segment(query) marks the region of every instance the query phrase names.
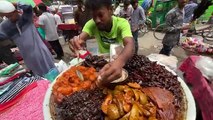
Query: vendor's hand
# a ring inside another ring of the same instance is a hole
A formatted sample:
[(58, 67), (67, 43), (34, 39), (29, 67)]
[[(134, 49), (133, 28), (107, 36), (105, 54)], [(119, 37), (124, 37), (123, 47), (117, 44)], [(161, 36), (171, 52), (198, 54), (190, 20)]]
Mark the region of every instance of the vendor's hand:
[(118, 61), (115, 61), (107, 64), (100, 70), (99, 75), (100, 77), (97, 84), (99, 85), (97, 86), (102, 86), (106, 85), (114, 80), (115, 80), (121, 77), (122, 75), (122, 68), (121, 64), (118, 63)]
[(69, 41), (69, 46), (70, 50), (74, 53), (79, 53), (76, 51), (81, 50), (82, 50), (85, 43), (84, 40), (80, 39), (80, 36), (75, 36), (74, 38)]

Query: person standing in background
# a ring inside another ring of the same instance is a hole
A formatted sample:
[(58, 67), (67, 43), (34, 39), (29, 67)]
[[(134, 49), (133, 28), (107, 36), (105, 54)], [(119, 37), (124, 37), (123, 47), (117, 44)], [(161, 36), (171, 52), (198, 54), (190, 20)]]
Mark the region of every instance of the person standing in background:
[[(5, 63), (8, 65), (18, 62), (17, 60), (13, 55), (10, 49), (10, 45), (12, 44), (12, 41), (11, 41), (7, 39), (8, 40), (4, 40), (0, 41), (0, 64), (4, 62)], [(4, 19), (1, 17), (0, 18), (0, 25), (1, 23)]]
[(51, 11), (54, 16), (56, 23), (57, 26), (62, 23), (62, 21), (60, 17), (57, 13), (57, 9), (53, 8), (52, 7)]
[(160, 52), (160, 54), (163, 54), (169, 56), (172, 49), (175, 45), (179, 44), (180, 36), (182, 30), (185, 30), (190, 28), (190, 25), (183, 25), (184, 17), (184, 6), (187, 4), (187, 0), (176, 0), (178, 1), (178, 5), (174, 8), (169, 11), (166, 16), (166, 19), (167, 31), (164, 37), (162, 42), (163, 46), (163, 47)]
[(131, 22), (130, 22), (132, 34), (134, 39), (135, 45), (135, 54), (139, 53), (138, 52), (138, 31), (141, 24), (142, 26), (145, 22), (146, 18), (144, 11), (142, 7), (138, 5), (138, 0), (131, 0), (131, 2), (130, 2), (134, 10), (133, 11), (131, 15)]
[(190, 0), (189, 3), (184, 6), (184, 12), (185, 10), (184, 19), (184, 23), (190, 23), (193, 17), (194, 10), (197, 8), (198, 4), (194, 2), (192, 1), (194, 0)]
[[(12, 39), (19, 49), (22, 57), (27, 68), (33, 71), (33, 73), (42, 76), (44, 76), (49, 73), (53, 69), (57, 71), (57, 69), (55, 65), (54, 64), (52, 56), (48, 49), (43, 42), (40, 37), (33, 22), (33, 13), (32, 6), (29, 5), (13, 4), (7, 1), (1, 0), (0, 3), (0, 16), (5, 16), (9, 19), (3, 21), (0, 25), (0, 41), (7, 39)], [(20, 13), (17, 9), (21, 9), (23, 12)]]
[(147, 14), (150, 8), (154, 6), (154, 0), (144, 0), (141, 6), (144, 10), (147, 16)]
[(76, 23), (79, 27), (80, 32), (81, 31), (86, 23), (88, 21), (92, 18), (89, 12), (84, 9), (86, 9), (84, 5), (83, 0), (78, 0), (77, 5), (78, 6), (76, 11), (74, 13), (74, 19)]
[(128, 20), (129, 22), (131, 18), (131, 14), (133, 13), (133, 8), (131, 4), (130, 5), (130, 0), (124, 0), (124, 8), (121, 10), (120, 11), (119, 16), (124, 18)]
[(54, 16), (50, 13), (47, 12), (47, 6), (45, 4), (41, 3), (38, 6), (39, 9), (42, 13), (43, 14), (39, 16), (39, 23), (38, 23), (40, 27), (44, 29), (45, 31), (46, 36), (45, 37), (46, 39), (50, 44), (54, 50), (56, 52), (57, 56), (55, 59), (61, 60), (64, 55), (64, 53), (61, 45), (60, 44), (58, 39), (59, 37), (57, 32), (56, 23)]

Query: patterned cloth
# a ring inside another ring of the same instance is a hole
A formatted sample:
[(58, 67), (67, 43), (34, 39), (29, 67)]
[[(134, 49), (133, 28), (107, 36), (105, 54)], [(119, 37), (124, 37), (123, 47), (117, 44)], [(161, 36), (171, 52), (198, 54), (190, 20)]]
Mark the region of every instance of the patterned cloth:
[(39, 80), (35, 83), (37, 83), (37, 87), (36, 87), (28, 92), (13, 106), (9, 108), (2, 112), (0, 112), (0, 116), (1, 120), (42, 120), (44, 119), (43, 110), (43, 103), (44, 97), (49, 86), (50, 82), (46, 80)]
[(4, 85), (4, 88), (2, 88), (2, 92), (3, 91), (1, 95), (0, 96), (0, 105), (8, 102), (11, 100), (12, 100), (25, 88), (29, 85), (36, 81), (40, 79), (43, 79), (39, 76), (33, 76), (33, 75), (29, 73), (25, 73), (25, 74), (8, 83)]

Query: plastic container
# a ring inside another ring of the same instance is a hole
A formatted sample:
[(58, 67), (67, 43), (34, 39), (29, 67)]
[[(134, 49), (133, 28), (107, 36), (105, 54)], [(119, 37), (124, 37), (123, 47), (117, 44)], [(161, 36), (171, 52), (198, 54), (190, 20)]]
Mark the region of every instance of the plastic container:
[(53, 68), (51, 69), (50, 69), (48, 73), (44, 75), (45, 78), (50, 81), (53, 82), (55, 79), (59, 74), (59, 72), (57, 68)]
[(98, 55), (99, 53), (98, 45), (95, 39), (90, 39), (86, 41), (87, 50), (93, 55)]

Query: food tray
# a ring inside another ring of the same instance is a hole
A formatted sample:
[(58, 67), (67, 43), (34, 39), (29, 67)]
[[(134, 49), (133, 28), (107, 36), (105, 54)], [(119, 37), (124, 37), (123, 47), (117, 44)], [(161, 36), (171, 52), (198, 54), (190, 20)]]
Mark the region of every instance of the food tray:
[[(186, 109), (186, 113), (185, 117), (186, 116), (185, 120), (195, 120), (196, 118), (196, 111), (195, 102), (192, 94), (190, 90), (183, 80), (179, 77), (178, 76), (178, 81), (180, 82), (183, 89), (185, 95)], [(65, 71), (61, 73), (53, 82), (50, 86), (46, 93), (45, 98), (43, 104), (43, 110), (44, 116), (44, 120), (53, 120), (51, 116), (50, 105), (49, 106), (50, 102), (50, 98), (52, 93), (52, 89), (54, 85), (56, 82), (57, 78), (61, 76)], [(176, 75), (176, 73), (166, 66), (162, 64), (158, 63), (160, 65), (165, 66), (166, 69), (174, 75)]]

